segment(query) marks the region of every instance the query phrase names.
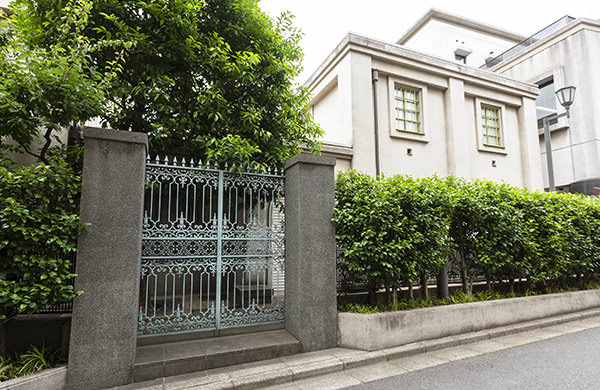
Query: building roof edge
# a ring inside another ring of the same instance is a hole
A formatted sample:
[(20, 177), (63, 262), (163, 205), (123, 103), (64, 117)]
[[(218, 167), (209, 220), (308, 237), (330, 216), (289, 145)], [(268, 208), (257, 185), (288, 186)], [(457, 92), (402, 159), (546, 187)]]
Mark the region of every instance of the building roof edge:
[(378, 40), (373, 38), (369, 38), (355, 33), (348, 33), (340, 43), (320, 66), (315, 71), (307, 81), (304, 86), (310, 89), (324, 77), (340, 58), (340, 56), (344, 55), (351, 49), (369, 49), (400, 57), (423, 64), (423, 66), (438, 68), (439, 71), (450, 72), (460, 75), (465, 79), (469, 78), (498, 84), (530, 94), (537, 95), (539, 94), (537, 86), (533, 84), (520, 81), (486, 70), (482, 70), (477, 68), (464, 65), (399, 45)]
[(425, 14), (396, 41), (397, 44), (403, 45), (427, 24), (431, 20), (438, 20), (452, 23), (459, 26), (466, 27), (473, 30), (492, 34), (505, 39), (513, 41), (517, 43), (527, 38), (526, 36), (478, 21), (450, 13), (446, 11), (434, 8), (432, 8)]
[(589, 25), (600, 29), (600, 20), (591, 19), (591, 18), (580, 17), (560, 29), (518, 52), (512, 56), (492, 67), (489, 70), (493, 72), (503, 71), (518, 59), (527, 55), (533, 51), (538, 49), (543, 46), (547, 45), (558, 37), (567, 34), (572, 30), (580, 30), (582, 25)]

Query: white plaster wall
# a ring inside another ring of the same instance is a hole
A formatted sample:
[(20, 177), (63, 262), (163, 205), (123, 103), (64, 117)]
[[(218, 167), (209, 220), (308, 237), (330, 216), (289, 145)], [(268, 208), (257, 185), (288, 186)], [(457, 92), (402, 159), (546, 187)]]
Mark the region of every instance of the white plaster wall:
[(544, 188), (541, 162), (538, 156), (540, 156), (539, 139), (536, 121), (533, 120), (536, 116), (535, 100), (531, 97), (522, 96), (521, 100), (521, 104), (517, 111), (517, 115), (519, 128), (520, 152), (522, 165), (522, 170), (524, 187), (540, 190)]
[(574, 144), (571, 149), (573, 169), (574, 181), (600, 178), (600, 168), (599, 166), (600, 156), (598, 152), (598, 145), (600, 145), (600, 140), (596, 139), (591, 141), (579, 144)]
[(351, 95), (353, 147), (354, 153), (352, 164), (353, 169), (357, 169), (374, 176), (376, 174), (375, 159), (374, 124), (373, 96), (372, 91), (372, 67), (371, 56), (361, 53), (351, 51), (348, 55), (350, 59), (351, 69)]
[[(392, 108), (392, 92), (388, 80), (390, 76), (396, 79), (401, 78), (401, 73), (386, 75), (380, 78), (378, 89), (380, 145), (381, 171), (387, 175), (406, 174), (418, 177), (426, 177), (435, 174), (445, 177), (448, 173), (446, 161), (446, 134), (444, 116), (440, 114), (444, 112), (443, 91), (428, 84), (427, 102), (424, 102), (425, 130), (428, 136), (428, 142), (419, 141), (391, 136), (397, 132), (392, 126), (389, 113)], [(426, 83), (426, 74), (420, 81)], [(410, 148), (411, 155), (407, 152)]]
[[(27, 153), (7, 152), (6, 156), (18, 165), (23, 165), (25, 166), (38, 164), (40, 163), (39, 159)], [(63, 145), (67, 145), (68, 134), (68, 130), (64, 129), (59, 132), (54, 132), (55, 137), (52, 138), (51, 147)], [(32, 140), (31, 149), (37, 154), (41, 147), (43, 141), (44, 142), (43, 136), (45, 132), (40, 130), (37, 136)], [(1, 142), (12, 145), (16, 145), (16, 142), (9, 137), (5, 137), (7, 138)]]
[(337, 176), (337, 173), (351, 169), (352, 169), (352, 162), (350, 159), (336, 158), (335, 173)]
[[(451, 173), (468, 178), (483, 178), (499, 182), (503, 181), (516, 186), (525, 186), (524, 172), (530, 170), (537, 171), (537, 176), (541, 175), (539, 165), (523, 169), (522, 149), (518, 106), (522, 98), (479, 86), (466, 85), (461, 81), (455, 84), (457, 89), (452, 94), (447, 95), (448, 78), (443, 78), (436, 74), (420, 71), (393, 63), (376, 60), (371, 64), (381, 70), (378, 86), (378, 112), (380, 157), (381, 171), (386, 175), (407, 174), (419, 177), (435, 175), (445, 176)], [(422, 102), (427, 142), (394, 137), (389, 113), (392, 107), (392, 92), (388, 78), (401, 82), (421, 84), (427, 87), (427, 101)], [(479, 98), (492, 99), (505, 106), (503, 127), (505, 148), (502, 154), (480, 151), (478, 147), (478, 133), (482, 130), (478, 127), (475, 112), (475, 97), (470, 95), (465, 96), (465, 90), (472, 94), (477, 91)], [(367, 148), (360, 148), (355, 144), (355, 152), (353, 168), (361, 170), (369, 169), (374, 158), (374, 151)], [(359, 127), (355, 126), (355, 139), (373, 145), (373, 122), (363, 116), (364, 131), (359, 134)], [(361, 93), (355, 92), (355, 96), (359, 96), (367, 101), (371, 86), (363, 83), (364, 89)], [(539, 159), (539, 150), (537, 146), (526, 153), (530, 160)], [(535, 125), (535, 110), (529, 110), (525, 119), (531, 125)], [(455, 144), (455, 153), (448, 154), (449, 140)], [(455, 111), (450, 117), (444, 114), (449, 110)], [(537, 190), (540, 185), (530, 185)], [(454, 127), (453, 131), (449, 133), (449, 126)], [(491, 165), (493, 159), (496, 166)]]
[(500, 38), (467, 28), (434, 19), (429, 21), (423, 28), (407, 41), (404, 46), (454, 61), (455, 57), (454, 51), (457, 46), (457, 42), (462, 45), (474, 51), (467, 58), (467, 65), (478, 67), (485, 63), (485, 59), (493, 51), (496, 56), (507, 50), (516, 44), (516, 42)]
[[(519, 133), (518, 112), (514, 107), (506, 106), (503, 115), (504, 120), (503, 126), (504, 146), (503, 153), (499, 153), (484, 151), (478, 149), (478, 134), (481, 130), (477, 125), (475, 113), (475, 100), (472, 96), (465, 99), (465, 106), (467, 113), (468, 123), (472, 136), (470, 140), (468, 153), (470, 154), (470, 167), (471, 177), (491, 180), (497, 182), (503, 181), (514, 186), (524, 187), (524, 182), (522, 172), (522, 161), (520, 152), (521, 144)], [(495, 168), (493, 165), (495, 161)]]
[[(320, 141), (328, 143), (347, 146), (353, 146), (352, 93), (352, 80), (350, 58), (347, 54), (329, 71), (323, 77), (310, 91), (313, 96), (311, 103), (311, 111), (316, 122), (319, 123), (324, 131), (324, 135)], [(352, 159), (336, 159), (336, 172), (341, 170), (350, 169), (352, 166)]]
[(333, 85), (329, 87), (329, 90), (324, 92), (323, 96), (313, 105), (313, 115), (315, 122), (319, 124), (325, 132), (323, 139), (333, 143), (345, 145), (352, 145), (352, 134), (342, 127), (340, 119), (341, 113), (338, 89), (336, 78)]
[[(560, 71), (564, 78), (563, 85), (556, 85), (557, 89), (563, 86), (573, 85), (577, 88), (568, 129), (555, 131), (551, 133), (556, 186), (562, 186), (572, 182), (600, 177), (600, 157), (597, 144), (600, 139), (600, 56), (600, 31), (591, 29), (583, 29), (538, 49), (510, 66), (501, 70), (502, 74), (522, 81), (537, 82), (547, 75)], [(544, 138), (540, 136), (541, 159), (543, 167), (544, 185), (548, 186)]]
[[(531, 177), (541, 177), (537, 132), (531, 135), (528, 143), (521, 140), (523, 131), (535, 128), (535, 111), (532, 99), (523, 97), (504, 85), (484, 84), (470, 84), (468, 71), (464, 77), (457, 73), (449, 74), (443, 71), (416, 66), (412, 63), (405, 63), (381, 56), (372, 57), (369, 53), (349, 50), (325, 76), (310, 90), (316, 97), (313, 102), (313, 111), (327, 132), (324, 141), (338, 144), (350, 141), (353, 151), (352, 159), (337, 159), (336, 172), (349, 168), (375, 175), (374, 115), (372, 81), (372, 69), (378, 69), (380, 73), (377, 89), (380, 163), (382, 173), (387, 175), (402, 174), (424, 177), (436, 174), (443, 176), (450, 174), (470, 178), (485, 178), (499, 182), (504, 181), (517, 186), (541, 187)], [(423, 114), (425, 122), (426, 142), (393, 136), (395, 129), (391, 128), (390, 111), (392, 99), (389, 79), (410, 85), (421, 85), (427, 88)], [(505, 155), (478, 151), (478, 128), (475, 113), (475, 98), (493, 99), (504, 105), (504, 119)], [(528, 102), (527, 110), (521, 109), (523, 100)], [(336, 88), (331, 88), (332, 80), (337, 80)], [(492, 167), (492, 160), (496, 160), (496, 167)], [(337, 127), (334, 118), (339, 118)]]

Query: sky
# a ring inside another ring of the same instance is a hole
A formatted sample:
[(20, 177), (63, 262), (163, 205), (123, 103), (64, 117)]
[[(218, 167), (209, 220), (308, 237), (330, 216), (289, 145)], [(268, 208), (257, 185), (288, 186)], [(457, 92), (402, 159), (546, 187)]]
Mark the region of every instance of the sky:
[[(423, 0), (419, 1), (393, 0), (259, 0), (259, 7), (272, 17), (276, 17), (283, 11), (290, 11), (295, 17), (295, 25), (303, 31), (304, 37), (301, 44), (305, 55), (304, 62), (304, 70), (297, 81), (304, 83), (349, 31), (393, 43), (431, 8), (437, 8), (461, 16), (476, 20), (527, 36), (531, 35), (565, 15), (600, 19), (600, 2), (596, 0), (502, 0), (495, 1), (471, 0)], [(0, 0), (0, 5), (6, 5), (11, 0)]]
[(456, 0), (452, 1), (434, 0), (409, 1), (405, 0), (261, 0), (259, 4), (260, 8), (274, 18), (282, 11), (289, 10), (295, 17), (295, 25), (301, 28), (304, 34), (302, 45), (305, 54), (303, 74), (298, 78), (301, 83), (305, 82), (349, 31), (388, 42), (394, 43), (432, 7), (460, 16), (476, 20), (526, 36), (530, 36), (565, 15), (600, 19), (600, 2), (596, 0), (508, 0), (490, 1)]

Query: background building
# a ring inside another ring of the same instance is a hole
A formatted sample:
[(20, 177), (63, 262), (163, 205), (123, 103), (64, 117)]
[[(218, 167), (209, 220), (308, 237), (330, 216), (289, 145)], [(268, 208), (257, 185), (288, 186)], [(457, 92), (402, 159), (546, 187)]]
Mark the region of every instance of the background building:
[[(537, 114), (540, 137), (540, 145), (543, 145), (542, 118), (553, 113), (564, 111), (554, 95), (555, 90), (570, 85), (577, 87), (575, 101), (570, 110), (570, 118), (563, 117), (551, 125), (551, 139), (556, 185), (559, 190), (588, 194), (600, 194), (600, 22), (584, 18), (574, 19), (566, 16), (543, 30), (544, 34), (528, 41), (529, 45), (521, 45), (518, 49), (504, 55), (489, 69), (493, 72), (538, 85), (541, 93), (537, 101)], [(542, 160), (544, 183), (548, 186), (545, 150), (542, 146)]]
[(542, 188), (539, 146), (536, 125), (535, 103), (538, 93), (538, 87), (489, 72), (399, 46), (349, 33), (333, 52), (305, 84), (313, 94), (312, 111), (316, 121), (325, 129), (325, 153), (337, 156), (337, 169), (352, 168), (376, 175), (378, 164), (382, 173), (421, 176), (453, 174), (470, 178), (484, 178), (532, 188)]
[[(554, 92), (563, 87), (571, 85), (577, 88), (575, 103), (571, 108), (571, 116), (550, 122), (552, 153), (557, 190), (599, 195), (600, 191), (600, 115), (598, 111), (600, 104), (600, 22), (595, 20), (565, 16), (529, 37), (514, 41), (519, 36), (500, 29), (438, 10), (431, 10), (409, 29), (397, 43), (451, 60), (463, 61), (455, 52), (472, 52), (466, 56), (466, 64), (474, 66), (539, 86), (540, 94), (536, 101), (536, 115), (540, 146), (544, 187), (548, 189), (548, 177), (543, 130), (543, 118), (555, 114), (564, 112), (564, 108), (559, 104)], [(501, 45), (512, 41), (514, 45), (507, 47)]]
[(477, 21), (465, 18), (437, 9), (431, 9), (412, 26), (397, 42), (405, 47), (448, 59), (453, 60), (472, 66), (478, 67), (526, 39), (525, 36)]

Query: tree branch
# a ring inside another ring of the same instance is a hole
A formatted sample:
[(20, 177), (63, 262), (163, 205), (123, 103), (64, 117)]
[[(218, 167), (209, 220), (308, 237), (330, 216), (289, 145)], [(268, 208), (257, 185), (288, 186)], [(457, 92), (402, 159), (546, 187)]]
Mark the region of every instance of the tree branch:
[(49, 165), (49, 161), (47, 159), (45, 155), (50, 146), (51, 142), (51, 134), (53, 129), (49, 128), (47, 128), (46, 132), (43, 137), (46, 141), (39, 154), (37, 154), (30, 150), (27, 146), (23, 145), (21, 145), (23, 149), (24, 152), (32, 156), (37, 158), (45, 164)]

